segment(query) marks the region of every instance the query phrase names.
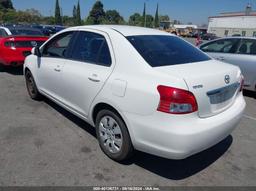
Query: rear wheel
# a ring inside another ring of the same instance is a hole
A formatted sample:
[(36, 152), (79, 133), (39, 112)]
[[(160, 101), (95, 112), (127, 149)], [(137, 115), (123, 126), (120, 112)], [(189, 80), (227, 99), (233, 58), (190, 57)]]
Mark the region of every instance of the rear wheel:
[(38, 90), (34, 79), (31, 72), (30, 71), (26, 71), (25, 75), (27, 90), (31, 98), (35, 100), (39, 100), (41, 99), (41, 95)]
[(102, 150), (107, 156), (116, 161), (123, 161), (129, 159), (132, 155), (134, 150), (132, 144), (129, 133), (125, 124), (121, 118), (118, 114), (112, 111), (108, 110), (103, 110), (98, 113), (96, 120), (96, 131), (99, 144)]

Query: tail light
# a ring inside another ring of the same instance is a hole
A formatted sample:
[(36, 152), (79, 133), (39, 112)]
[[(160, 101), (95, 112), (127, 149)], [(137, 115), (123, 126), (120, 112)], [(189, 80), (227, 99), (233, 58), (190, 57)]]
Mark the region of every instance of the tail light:
[(15, 48), (15, 42), (13, 41), (5, 41), (4, 45), (7, 47)]
[(240, 93), (243, 89), (244, 83), (244, 77), (245, 76), (241, 75), (240, 86)]
[(173, 114), (186, 114), (195, 112), (199, 109), (198, 108), (197, 102), (195, 97), (191, 92), (184, 90), (176, 88), (159, 85), (157, 88), (160, 95), (160, 100), (159, 105), (157, 110), (163, 112)]

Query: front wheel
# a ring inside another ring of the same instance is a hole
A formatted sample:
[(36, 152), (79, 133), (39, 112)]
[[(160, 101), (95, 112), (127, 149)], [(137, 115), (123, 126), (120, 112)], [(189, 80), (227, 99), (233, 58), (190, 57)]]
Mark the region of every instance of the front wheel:
[(25, 73), (25, 77), (27, 90), (31, 98), (35, 100), (39, 100), (41, 99), (41, 95), (38, 90), (34, 79), (31, 72), (30, 71), (26, 71)]
[(132, 155), (134, 150), (132, 144), (129, 133), (125, 124), (121, 118), (118, 114), (109, 110), (103, 110), (98, 113), (96, 120), (96, 131), (99, 144), (102, 150), (107, 156), (116, 161), (123, 161), (129, 159)]

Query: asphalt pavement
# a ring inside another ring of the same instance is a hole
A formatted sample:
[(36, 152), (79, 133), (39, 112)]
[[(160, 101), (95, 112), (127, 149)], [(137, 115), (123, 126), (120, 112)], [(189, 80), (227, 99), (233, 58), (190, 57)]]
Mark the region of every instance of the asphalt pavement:
[(0, 186), (94, 186), (92, 185), (103, 186), (140, 186), (144, 185), (151, 186), (250, 186), (256, 186), (256, 100), (251, 92), (245, 92), (245, 98), (247, 103), (247, 107), (243, 118), (241, 122), (233, 133), (219, 144), (203, 152), (184, 160), (177, 161), (165, 159), (140, 152), (137, 152), (135, 156), (129, 161), (124, 164), (120, 164), (113, 161), (106, 157), (100, 149), (95, 134), (95, 130), (89, 125), (47, 99), (37, 102), (30, 99), (26, 91), (24, 79), (21, 70), (15, 70), (11, 69), (6, 72), (0, 72)]

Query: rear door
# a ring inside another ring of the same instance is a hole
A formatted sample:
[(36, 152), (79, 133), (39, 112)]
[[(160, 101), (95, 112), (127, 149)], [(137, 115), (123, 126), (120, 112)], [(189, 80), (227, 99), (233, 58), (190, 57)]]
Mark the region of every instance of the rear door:
[(233, 54), (236, 52), (238, 47), (240, 43), (240, 39), (236, 38), (227, 38), (225, 39), (221, 39), (210, 42), (205, 44), (200, 47), (200, 49), (208, 54), (215, 59), (220, 61), (229, 63), (232, 58)]
[(254, 39), (242, 39), (239, 46), (238, 47), (236, 53), (231, 56), (228, 61), (232, 64), (239, 66), (245, 78), (245, 84), (244, 82), (245, 87), (251, 89), (251, 90), (255, 90), (256, 80), (256, 40)]
[(43, 48), (42, 52), (42, 56), (38, 62), (38, 71), (37, 69), (38, 75), (38, 85), (41, 91), (51, 97), (55, 99), (60, 100), (61, 95), (60, 92), (60, 86), (62, 83), (61, 79), (62, 73), (62, 72), (69, 49), (73, 36), (74, 32), (70, 32), (66, 32), (57, 36), (48, 42)]
[(255, 67), (256, 59), (255, 49), (256, 44), (255, 39), (247, 39), (231, 38), (229, 39), (223, 39), (212, 42), (206, 44), (201, 46), (201, 50), (208, 53), (208, 54), (214, 58), (223, 62), (229, 63), (234, 65), (239, 66), (245, 78), (245, 87), (247, 87), (250, 89), (254, 90), (256, 81), (255, 77), (256, 65)]
[(76, 38), (75, 42), (73, 44), (72, 52), (69, 57), (69, 59), (66, 63), (63, 71), (62, 82), (63, 85), (61, 89), (62, 99), (65, 105), (69, 106), (72, 110), (76, 111), (79, 115), (87, 116), (89, 111), (90, 106), (92, 102), (101, 89), (113, 70), (114, 64), (113, 54), (111, 45), (110, 40), (107, 34), (103, 32), (85, 31), (80, 31)]

